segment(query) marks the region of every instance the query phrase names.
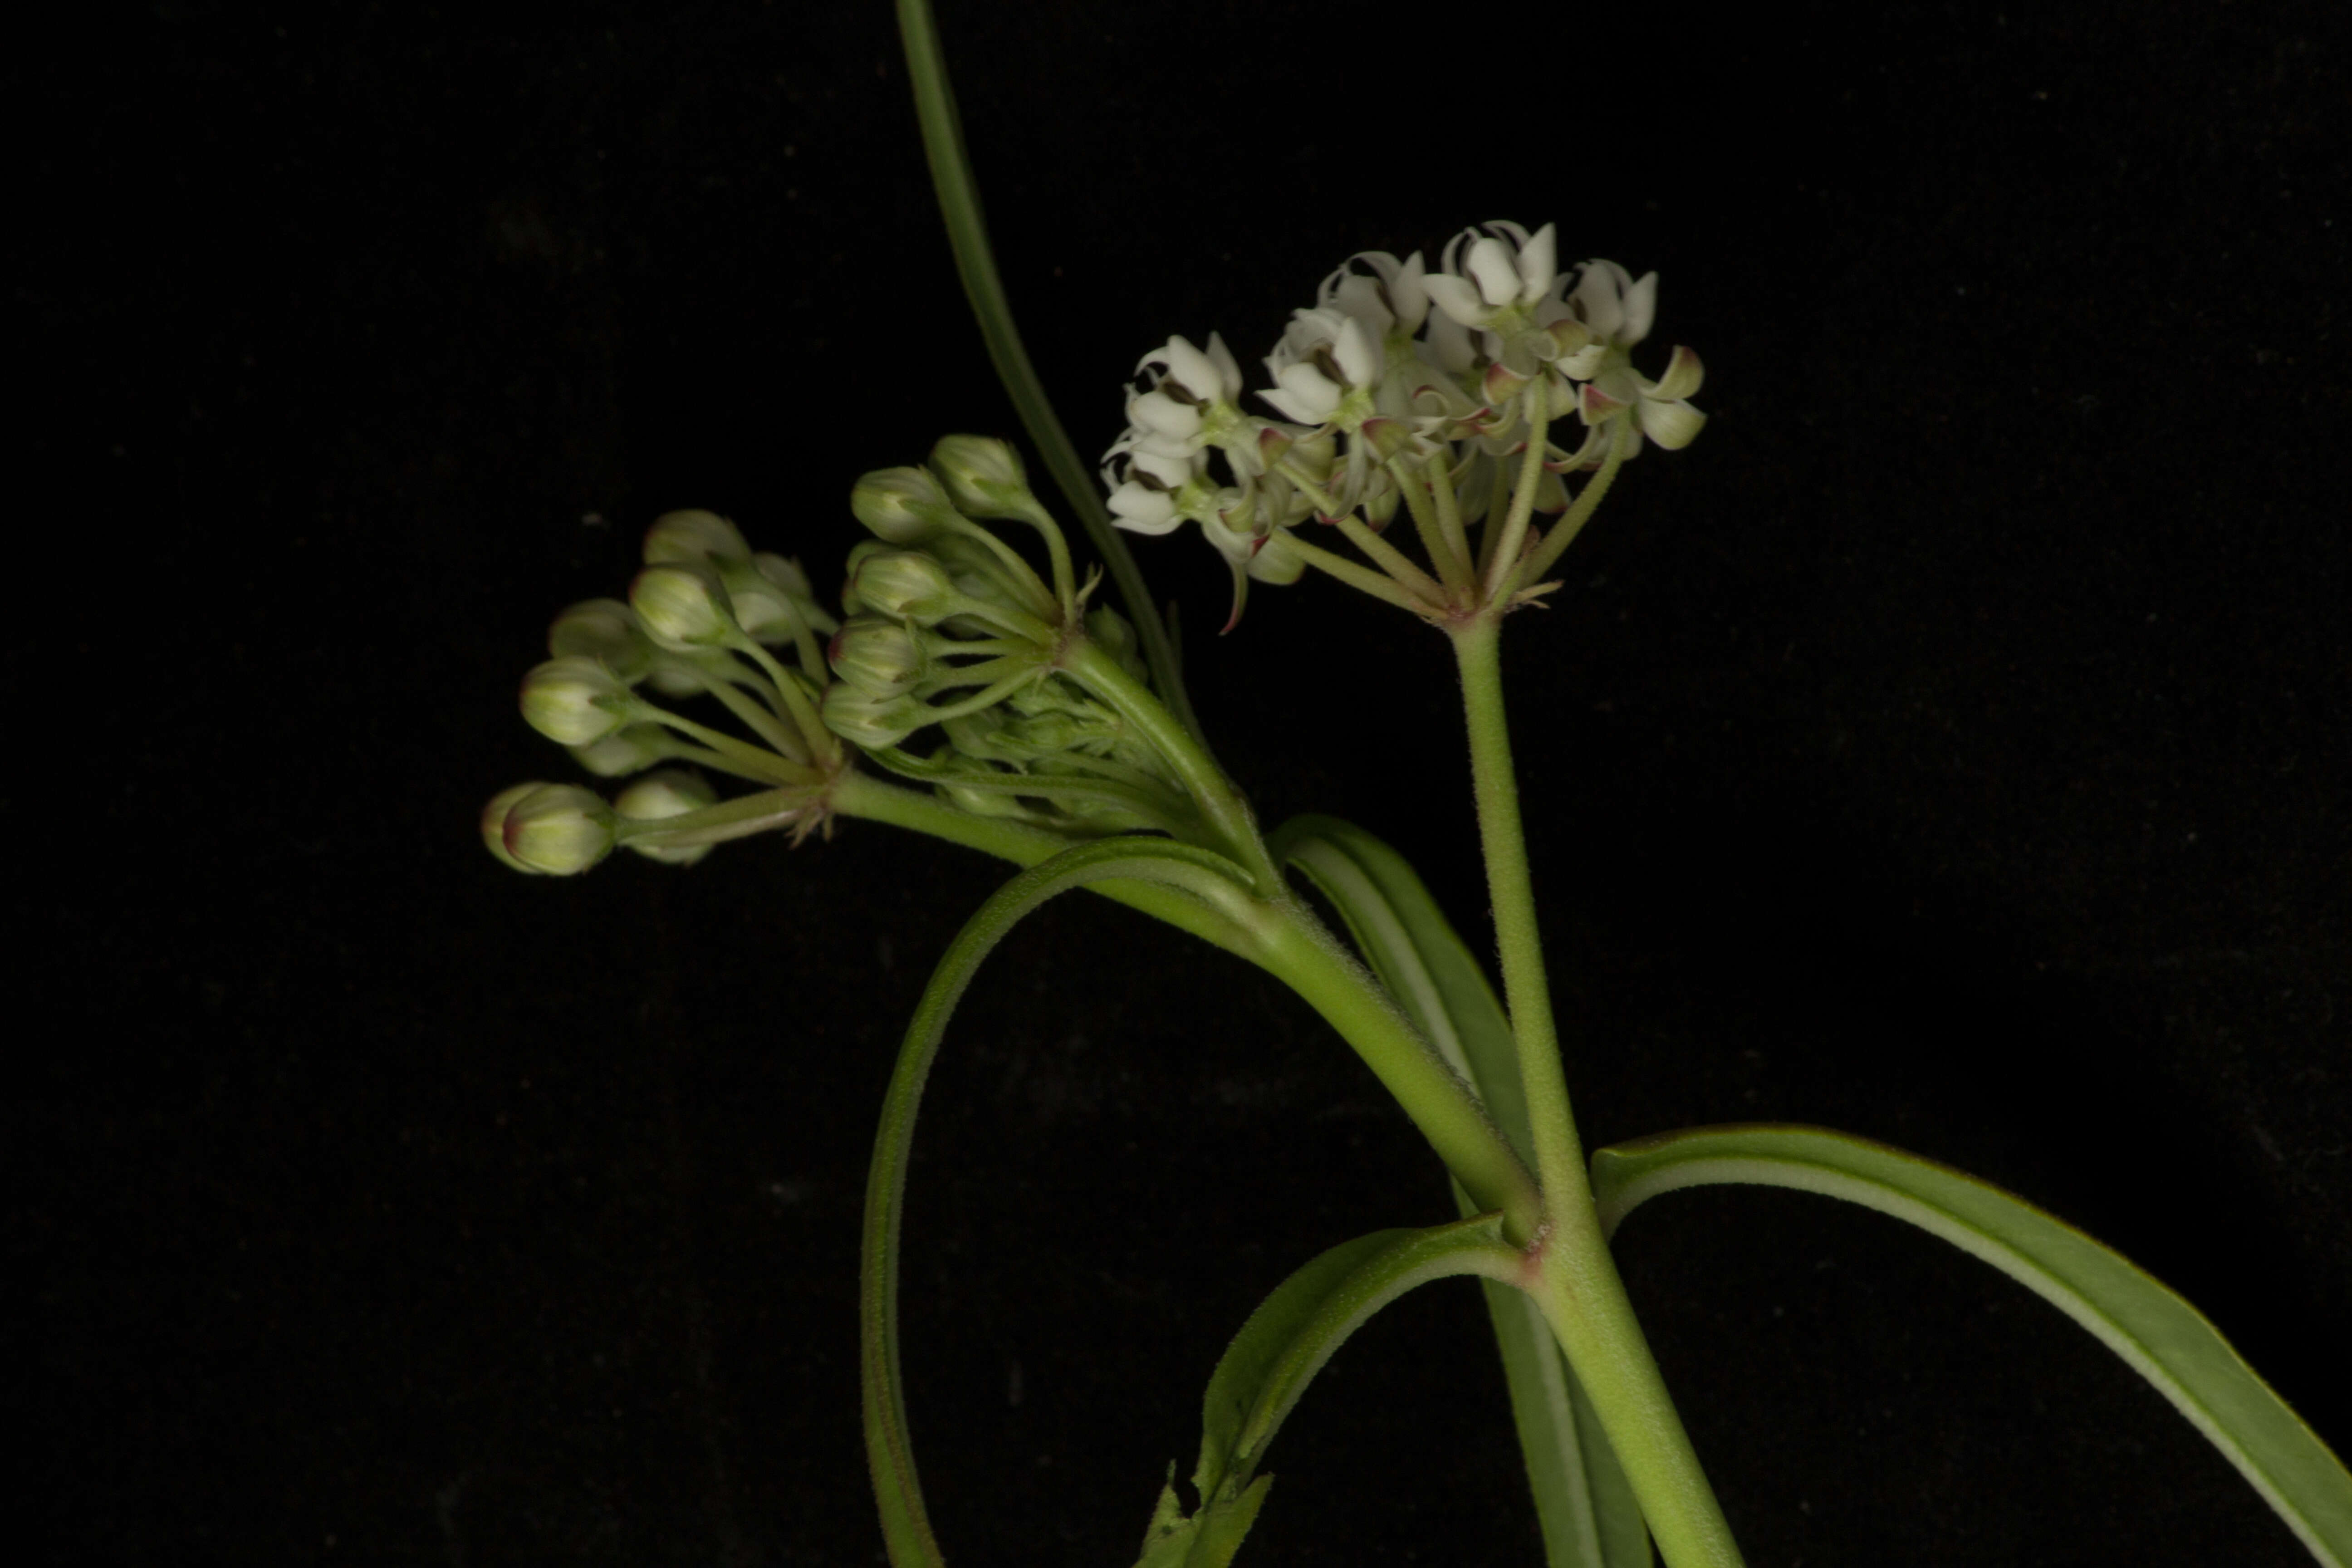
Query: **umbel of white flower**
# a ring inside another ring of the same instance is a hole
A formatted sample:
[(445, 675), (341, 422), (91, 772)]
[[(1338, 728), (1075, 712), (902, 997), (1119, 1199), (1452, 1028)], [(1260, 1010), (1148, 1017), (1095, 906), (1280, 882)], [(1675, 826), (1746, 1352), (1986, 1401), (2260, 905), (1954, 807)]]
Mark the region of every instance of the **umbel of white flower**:
[[(1672, 450), (1688, 445), (1706, 419), (1689, 402), (1702, 381), (1697, 355), (1679, 346), (1654, 380), (1635, 368), (1632, 353), (1652, 331), (1658, 280), (1601, 259), (1561, 269), (1553, 230), (1496, 221), (1454, 237), (1432, 271), (1421, 254), (1360, 253), (1329, 274), (1263, 362), (1268, 384), (1249, 394), (1236, 359), (1214, 332), (1202, 348), (1178, 335), (1143, 357), (1128, 399), (1129, 429), (1107, 451), (1103, 471), (1114, 520), (1123, 529), (1159, 535), (1193, 521), (1234, 569), (1236, 619), (1249, 582), (1291, 583), (1314, 565), (1438, 620), (1503, 594), (1522, 600), (1584, 519), (1622, 465), (1649, 442)], [(1424, 568), (1381, 538), (1403, 503), (1431, 557)], [(1370, 565), (1324, 549), (1300, 525), (1328, 524), (1358, 545)], [(1546, 532), (1533, 528), (1535, 516), (1561, 520)], [(1570, 476), (1591, 476), (1572, 494)]]

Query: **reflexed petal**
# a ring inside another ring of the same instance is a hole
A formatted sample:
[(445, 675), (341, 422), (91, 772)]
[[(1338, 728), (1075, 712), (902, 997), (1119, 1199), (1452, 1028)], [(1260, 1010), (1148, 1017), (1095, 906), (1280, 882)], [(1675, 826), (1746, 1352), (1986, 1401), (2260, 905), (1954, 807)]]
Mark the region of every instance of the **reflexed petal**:
[(1202, 426), (1201, 415), (1196, 408), (1178, 402), (1162, 391), (1156, 390), (1131, 398), (1127, 407), (1130, 422), (1178, 441), (1198, 435)]
[(1238, 567), (1247, 563), (1257, 548), (1257, 541), (1251, 532), (1234, 527), (1221, 516), (1212, 514), (1201, 518), (1202, 532), (1228, 562)]
[(1662, 447), (1676, 451), (1688, 445), (1699, 432), (1707, 416), (1685, 401), (1663, 402), (1644, 397), (1639, 405), (1639, 421), (1642, 431)]
[(1176, 456), (1139, 444), (1129, 455), (1129, 471), (1146, 475), (1171, 489), (1182, 485), (1193, 477), (1199, 465), (1191, 456)]
[(1394, 319), (1382, 296), (1381, 287), (1378, 279), (1355, 273), (1339, 279), (1328, 296), (1330, 304), (1345, 312), (1350, 319), (1366, 321), (1382, 334), (1393, 324)]
[(1520, 287), (1518, 297), (1520, 302), (1530, 304), (1543, 298), (1552, 288), (1557, 279), (1557, 252), (1555, 225), (1547, 224), (1524, 242), (1517, 258)]
[(1379, 338), (1361, 321), (1350, 316), (1340, 330), (1334, 342), (1334, 357), (1351, 386), (1369, 386), (1377, 383), (1381, 377), (1383, 357)]
[(1171, 337), (1164, 353), (1170, 378), (1175, 381), (1199, 401), (1215, 401), (1223, 382), (1215, 363), (1181, 336)]
[(1396, 314), (1398, 327), (1407, 332), (1417, 331), (1427, 316), (1431, 302), (1423, 283), (1427, 275), (1423, 255), (1417, 249), (1392, 274), (1385, 277), (1391, 305)]
[(1167, 493), (1131, 482), (1122, 485), (1111, 494), (1107, 504), (1119, 528), (1145, 534), (1159, 535), (1171, 531), (1182, 521), (1176, 516), (1174, 499)]
[(1244, 379), (1235, 359), (1218, 333), (1213, 331), (1209, 337), (1206, 353), (1219, 377), (1218, 389), (1214, 400), (1229, 404), (1237, 401), (1244, 390)]
[(1484, 321), (1491, 312), (1477, 290), (1468, 281), (1449, 273), (1433, 273), (1423, 279), (1423, 287), (1430, 300), (1444, 317), (1463, 327), (1475, 326)]
[(1555, 368), (1561, 374), (1576, 380), (1590, 380), (1600, 369), (1608, 351), (1606, 342), (1594, 342), (1573, 353), (1566, 355), (1555, 362)]
[(1631, 347), (1647, 338), (1654, 321), (1659, 274), (1654, 271), (1645, 275), (1627, 290), (1624, 297), (1625, 322), (1620, 342), (1621, 346)]
[(1582, 389), (1583, 395), (1579, 416), (1586, 425), (1594, 425), (1622, 410), (1624, 404), (1609, 396), (1597, 384), (1587, 383)]
[[(1425, 345), (1431, 359), (1436, 367), (1451, 375), (1461, 375), (1472, 368), (1475, 353), (1466, 323), (1462, 322), (1436, 298), (1438, 286), (1444, 283), (1460, 284), (1460, 280), (1442, 275), (1433, 275), (1426, 280), (1433, 301), (1439, 304), (1439, 313), (1430, 319)], [(1467, 285), (1461, 286), (1467, 293)]]
[(1288, 535), (1277, 530), (1266, 536), (1248, 563), (1247, 571), (1250, 578), (1275, 585), (1287, 585), (1297, 582), (1306, 570), (1305, 559), (1291, 548)]
[[(1322, 372), (1310, 363), (1294, 363), (1283, 369), (1276, 377), (1280, 390), (1289, 395), (1293, 405), (1312, 411), (1304, 415), (1295, 412), (1293, 407), (1284, 407), (1284, 411), (1304, 422), (1319, 424), (1328, 419), (1343, 396), (1345, 389), (1333, 384)], [(1268, 392), (1269, 400), (1276, 395)]]
[(1488, 237), (1480, 238), (1471, 246), (1465, 267), (1487, 306), (1499, 307), (1514, 302), (1517, 296), (1519, 281), (1512, 250), (1504, 241)]
[(1703, 366), (1695, 352), (1683, 345), (1675, 345), (1667, 370), (1656, 383), (1643, 385), (1643, 392), (1644, 396), (1666, 402), (1674, 402), (1690, 398), (1700, 390), (1703, 381)]

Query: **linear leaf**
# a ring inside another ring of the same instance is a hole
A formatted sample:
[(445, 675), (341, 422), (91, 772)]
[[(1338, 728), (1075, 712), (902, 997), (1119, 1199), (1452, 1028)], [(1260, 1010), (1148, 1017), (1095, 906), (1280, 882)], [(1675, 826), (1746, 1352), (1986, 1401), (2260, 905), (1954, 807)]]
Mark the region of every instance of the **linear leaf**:
[(1200, 895), (1229, 889), (1246, 893), (1247, 880), (1240, 868), (1213, 853), (1161, 839), (1123, 837), (1073, 847), (1015, 876), (975, 913), (954, 939), (927, 984), (903, 1039), (885, 1102), (869, 1171), (861, 1248), (861, 1385), (866, 1449), (889, 1557), (896, 1568), (938, 1568), (944, 1559), (929, 1526), (911, 1449), (899, 1364), (897, 1314), (899, 1240), (908, 1161), (922, 1091), (950, 1017), (983, 958), (1017, 921), (1055, 895), (1088, 883), (1116, 879), (1157, 883)]
[(1605, 1226), (1612, 1231), (1629, 1211), (1653, 1196), (1684, 1187), (1728, 1183), (1781, 1186), (1844, 1199), (1915, 1224), (2009, 1274), (2086, 1329), (2148, 1381), (2239, 1469), (2319, 1562), (2338, 1568), (2352, 1564), (2352, 1474), (2193, 1306), (2116, 1252), (2012, 1194), (1949, 1167), (1858, 1137), (1805, 1127), (1748, 1125), (1685, 1130), (1600, 1150), (1592, 1158), (1595, 1192)]
[(1500, 1215), (1489, 1214), (1425, 1229), (1391, 1229), (1372, 1233), (1328, 1250), (1291, 1275), (1255, 1311), (1221, 1358), (1203, 1397), (1203, 1439), (1192, 1480), (1202, 1506), (1187, 1517), (1171, 1485), (1162, 1489), (1138, 1568), (1224, 1568), (1253, 1521), (1273, 1478), (1255, 1474), (1271, 1441), (1311, 1380), (1351, 1333), (1377, 1311), (1410, 1289), (1433, 1279), (1467, 1273), (1493, 1276), (1510, 1272), (1520, 1262), (1517, 1252), (1499, 1239)]

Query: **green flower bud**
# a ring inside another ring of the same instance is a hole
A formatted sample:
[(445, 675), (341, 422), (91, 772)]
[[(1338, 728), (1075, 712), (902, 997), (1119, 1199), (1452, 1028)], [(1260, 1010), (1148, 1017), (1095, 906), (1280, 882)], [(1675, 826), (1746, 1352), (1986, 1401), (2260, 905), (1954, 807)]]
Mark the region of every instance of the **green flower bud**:
[(697, 563), (677, 562), (648, 566), (639, 573), (630, 588), (630, 601), (643, 628), (656, 647), (674, 652), (688, 652), (720, 647), (737, 628), (723, 584), (709, 566)]
[(548, 786), (541, 781), (533, 781), (511, 786), (497, 795), (486, 805), (480, 816), (479, 828), (486, 846), (495, 858), (511, 869), (530, 875), (540, 874), (537, 869), (517, 858), (508, 850), (505, 839), (506, 822), (510, 811), (520, 801)]
[(625, 683), (633, 685), (645, 675), (653, 652), (628, 605), (615, 599), (601, 598), (572, 605), (557, 617), (549, 629), (548, 650), (551, 657), (579, 656), (598, 659)]
[(960, 593), (946, 567), (930, 553), (884, 549), (877, 549), (855, 561), (854, 574), (844, 603), (856, 599), (856, 608), (927, 625), (935, 623), (946, 614)]
[(620, 777), (638, 773), (673, 755), (675, 743), (667, 731), (656, 723), (631, 724), (594, 742), (572, 748), (572, 755), (588, 772), (601, 777)]
[(954, 527), (960, 519), (934, 476), (920, 468), (898, 468), (867, 473), (853, 488), (851, 501), (854, 515), (877, 536), (894, 544), (916, 546)]
[(590, 868), (609, 854), (615, 841), (616, 823), (612, 808), (593, 792), (577, 785), (550, 784), (537, 788), (515, 803), (505, 815), (502, 841), (509, 856), (529, 870), (553, 875), (572, 875)]
[(1015, 795), (1003, 792), (961, 787), (948, 784), (940, 784), (936, 792), (950, 804), (975, 816), (996, 817), (1027, 816), (1029, 813)]
[(551, 659), (533, 668), (525, 678), (520, 691), (520, 709), (528, 723), (547, 737), (567, 746), (590, 746), (622, 728), (636, 709), (636, 701), (627, 687), (597, 659), (576, 655)]
[[(632, 822), (653, 822), (678, 816), (718, 804), (717, 793), (699, 774), (684, 769), (663, 769), (635, 782), (617, 795), (613, 806), (619, 816)], [(668, 864), (691, 865), (707, 856), (714, 846), (708, 844), (678, 847), (626, 840), (628, 847), (648, 858)]]
[(844, 681), (828, 687), (822, 702), (822, 717), (827, 729), (841, 738), (869, 751), (894, 747), (929, 721), (928, 706), (910, 695), (884, 699), (869, 696)]
[(685, 510), (667, 512), (656, 520), (645, 538), (643, 558), (646, 564), (686, 563), (749, 566), (753, 553), (740, 531), (728, 520), (704, 510)]
[(838, 679), (869, 698), (885, 701), (914, 690), (929, 671), (929, 661), (920, 643), (900, 622), (875, 616), (858, 616), (848, 620), (835, 636), (827, 650), (828, 661)]
[(1037, 509), (1018, 455), (1009, 444), (998, 439), (967, 435), (951, 435), (941, 439), (934, 447), (929, 465), (955, 509), (973, 518), (1028, 520)]
[(1101, 605), (1087, 613), (1084, 624), (1088, 636), (1116, 660), (1122, 669), (1139, 681), (1148, 678), (1148, 664), (1141, 652), (1139, 637), (1133, 626), (1109, 605)]

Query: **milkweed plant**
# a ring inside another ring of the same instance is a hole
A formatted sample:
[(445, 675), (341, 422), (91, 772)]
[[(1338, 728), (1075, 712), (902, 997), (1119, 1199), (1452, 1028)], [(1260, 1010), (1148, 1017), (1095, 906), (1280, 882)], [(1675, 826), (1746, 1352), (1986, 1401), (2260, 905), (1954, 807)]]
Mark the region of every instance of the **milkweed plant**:
[[(2012, 1195), (1924, 1158), (1822, 1129), (1760, 1124), (1678, 1131), (1587, 1153), (1569, 1106), (1532, 889), (1498, 659), (1505, 622), (1559, 585), (1551, 572), (1636, 458), (1686, 447), (1703, 430), (1701, 360), (1685, 346), (1654, 353), (1658, 275), (1564, 256), (1557, 228), (1488, 221), (1425, 255), (1357, 254), (1331, 270), (1252, 374), (1220, 336), (1171, 336), (1142, 355), (1126, 399), (1127, 428), (1093, 471), (1074, 452), (1028, 366), (995, 274), (927, 6), (902, 0), (899, 15), (931, 168), (965, 285), (1001, 374), (1100, 566), (1090, 567), (1005, 440), (950, 433), (919, 464), (858, 479), (848, 506), (870, 534), (847, 554), (835, 611), (810, 573), (705, 510), (674, 510), (653, 522), (628, 595), (565, 609), (520, 691), (524, 719), (618, 793), (567, 783), (518, 784), (489, 801), (481, 826), (490, 853), (524, 874), (580, 874), (617, 848), (685, 866), (750, 833), (830, 834), (844, 818), (885, 823), (998, 857), (1021, 869), (973, 915), (940, 961), (908, 1026), (880, 1115), (863, 1220), (860, 1342), (866, 1448), (891, 1562), (939, 1564), (909, 1436), (897, 1336), (899, 1227), (911, 1140), (926, 1078), (961, 992), (988, 952), (1024, 914), (1071, 889), (1117, 900), (1265, 969), (1309, 1003), (1390, 1091), (1450, 1173), (1461, 1219), (1345, 1240), (1297, 1269), (1246, 1321), (1210, 1375), (1190, 1493), (1166, 1483), (1142, 1532), (1141, 1568), (1211, 1568), (1229, 1563), (1268, 1496), (1267, 1446), (1317, 1372), (1350, 1331), (1404, 1291), (1447, 1275), (1483, 1282), (1549, 1564), (1612, 1568), (1726, 1568), (1742, 1560), (1611, 1259), (1610, 1235), (1634, 1206), (1674, 1189), (1726, 1182), (1782, 1185), (1853, 1201), (1918, 1226), (2018, 1279), (2125, 1358), (2227, 1457), (2321, 1563), (2352, 1568), (2352, 1476), (2192, 1307), (2119, 1256)], [(1119, 533), (1166, 535), (1194, 527), (1231, 569), (1231, 631), (1253, 591), (1321, 574), (1412, 616), (1458, 667), (1502, 994), (1403, 858), (1361, 826), (1309, 815), (1266, 832), (1202, 737), (1164, 628)], [(1293, 872), (1337, 910), (1344, 934), (1318, 918)]]

